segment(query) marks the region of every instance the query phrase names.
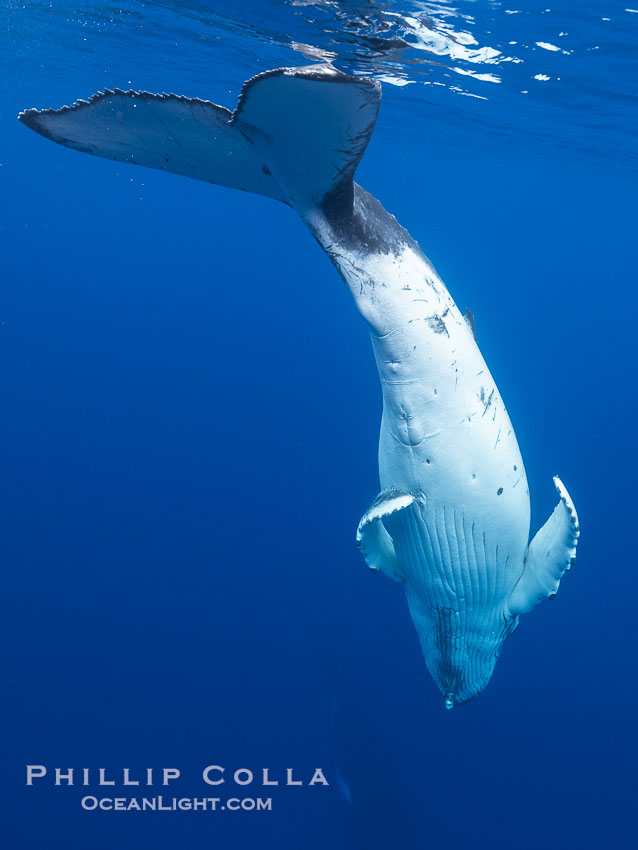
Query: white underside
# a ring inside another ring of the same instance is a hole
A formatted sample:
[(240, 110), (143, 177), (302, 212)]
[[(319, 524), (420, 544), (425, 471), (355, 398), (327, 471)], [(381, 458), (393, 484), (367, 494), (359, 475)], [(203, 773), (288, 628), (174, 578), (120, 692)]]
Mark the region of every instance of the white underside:
[(529, 535), (530, 512), (528, 487), (521, 455), (506, 409), (469, 326), (431, 265), (421, 253), (407, 246), (397, 255), (344, 251), (335, 241), (335, 234), (326, 226), (323, 236), (371, 332), (372, 343), (383, 390), (383, 413), (379, 451), (380, 488), (409, 492), (418, 497), (410, 509), (390, 514), (383, 520), (392, 539), (400, 574), (405, 577), (406, 596), (427, 664), (442, 693), (454, 702), (465, 702), (486, 686), (503, 642), (517, 622), (507, 609), (507, 600), (522, 574)]

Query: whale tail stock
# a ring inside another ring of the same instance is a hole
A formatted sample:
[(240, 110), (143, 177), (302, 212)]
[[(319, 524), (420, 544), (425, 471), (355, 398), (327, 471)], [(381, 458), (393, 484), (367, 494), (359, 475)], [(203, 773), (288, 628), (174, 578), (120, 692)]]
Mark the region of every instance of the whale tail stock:
[(179, 174), (207, 182), (271, 197), (292, 206), (301, 214), (320, 205), (337, 205), (341, 209), (353, 206), (353, 176), (373, 130), (380, 103), (380, 84), (372, 80), (348, 76), (326, 64), (296, 68), (282, 68), (260, 74), (244, 83), (235, 112), (207, 101), (168, 94), (153, 94), (138, 91), (108, 90), (59, 109), (28, 109), (19, 114), (19, 120), (34, 131), (62, 145), (97, 156)]

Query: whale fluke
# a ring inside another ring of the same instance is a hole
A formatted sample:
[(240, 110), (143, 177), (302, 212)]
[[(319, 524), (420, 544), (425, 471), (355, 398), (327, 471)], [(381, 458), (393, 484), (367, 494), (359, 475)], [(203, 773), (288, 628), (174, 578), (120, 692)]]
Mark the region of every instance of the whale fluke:
[(380, 104), (380, 84), (369, 79), (349, 77), (328, 65), (270, 70), (245, 82), (234, 113), (209, 101), (170, 94), (154, 94), (142, 91), (107, 90), (58, 109), (26, 109), (18, 118), (32, 130), (64, 146), (107, 159), (136, 164), (274, 198), (303, 211), (318, 205), (328, 196), (352, 205), (354, 173), (372, 132)]
[(557, 591), (562, 577), (574, 562), (579, 534), (578, 517), (573, 503), (566, 489), (558, 477), (554, 477), (554, 483), (560, 497), (560, 501), (549, 518), (531, 541), (526, 555), (523, 574), (513, 590), (508, 603), (509, 610), (513, 614), (527, 613), (544, 598), (553, 598)]

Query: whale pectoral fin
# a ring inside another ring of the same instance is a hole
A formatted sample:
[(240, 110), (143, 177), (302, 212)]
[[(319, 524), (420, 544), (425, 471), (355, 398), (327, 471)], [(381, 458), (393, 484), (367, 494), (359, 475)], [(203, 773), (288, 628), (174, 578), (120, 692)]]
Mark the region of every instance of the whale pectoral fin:
[(558, 477), (554, 477), (554, 483), (560, 497), (560, 501), (547, 521), (537, 533), (528, 547), (523, 574), (512, 592), (508, 604), (511, 613), (515, 615), (528, 612), (544, 598), (553, 598), (557, 591), (562, 577), (575, 561), (577, 541), (579, 536), (578, 517), (573, 503), (566, 489)]
[(416, 497), (409, 492), (395, 489), (388, 489), (381, 492), (361, 518), (357, 531), (356, 538), (357, 544), (368, 566), (372, 572), (381, 572), (396, 582), (405, 582), (405, 577), (397, 559), (392, 539), (383, 524), (383, 519), (407, 508), (416, 501)]

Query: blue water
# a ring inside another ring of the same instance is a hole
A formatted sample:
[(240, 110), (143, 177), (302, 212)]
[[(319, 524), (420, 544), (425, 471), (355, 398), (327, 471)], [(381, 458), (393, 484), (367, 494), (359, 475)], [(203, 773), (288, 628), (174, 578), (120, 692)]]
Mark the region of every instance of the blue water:
[[(205, 2), (5, 2), (0, 13), (0, 247), (2, 611), (3, 849), (175, 848), (444, 850), (631, 847), (635, 832), (637, 559), (634, 552), (636, 371), (637, 14), (621, 3), (504, 4), (497, 2)], [(560, 474), (578, 506), (582, 530), (578, 558), (554, 602), (537, 607), (507, 642), (488, 689), (468, 706), (447, 713), (427, 671), (399, 588), (368, 573), (353, 543), (357, 520), (378, 491), (376, 461), (380, 392), (367, 332), (336, 273), (295, 214), (275, 201), (78, 154), (45, 141), (14, 120), (21, 108), (59, 106), (107, 86), (177, 92), (233, 106), (243, 80), (270, 67), (305, 64), (330, 58), (341, 70), (384, 80), (381, 116), (356, 178), (419, 239), (461, 308), (474, 312), (480, 343), (515, 425), (529, 476), (535, 532), (555, 504), (551, 475)], [(87, 793), (99, 796), (272, 796), (272, 812), (87, 812), (79, 802)], [(183, 777), (169, 789), (54, 787), (51, 776), (26, 787), (26, 765), (97, 770), (180, 768)], [(308, 778), (322, 766), (329, 787), (206, 787), (200, 771), (211, 764)]]

